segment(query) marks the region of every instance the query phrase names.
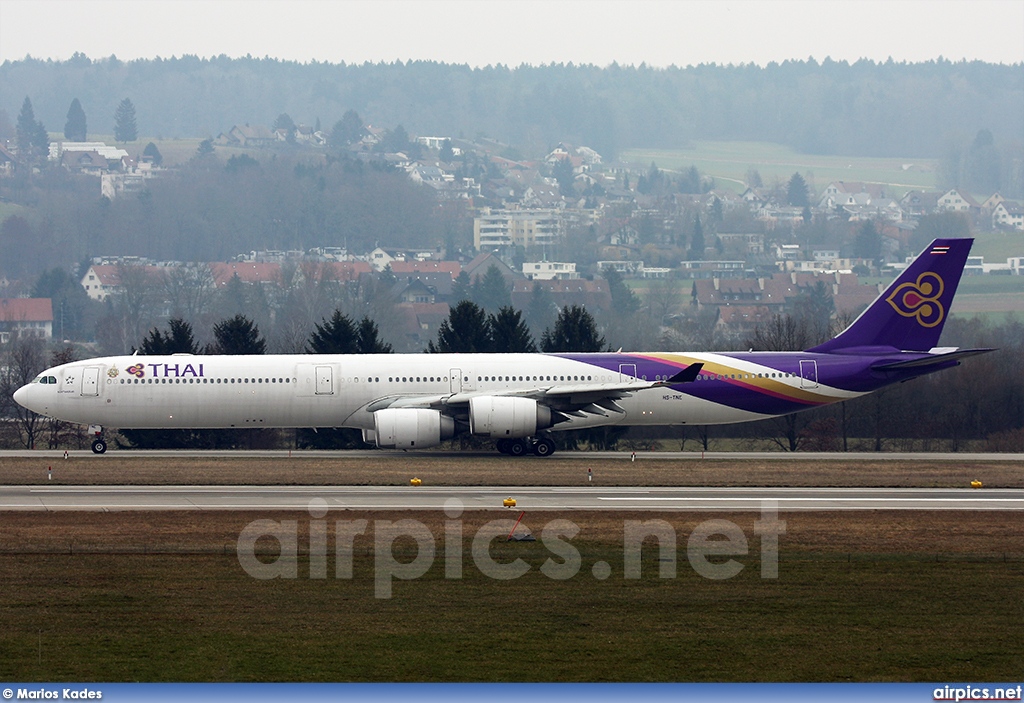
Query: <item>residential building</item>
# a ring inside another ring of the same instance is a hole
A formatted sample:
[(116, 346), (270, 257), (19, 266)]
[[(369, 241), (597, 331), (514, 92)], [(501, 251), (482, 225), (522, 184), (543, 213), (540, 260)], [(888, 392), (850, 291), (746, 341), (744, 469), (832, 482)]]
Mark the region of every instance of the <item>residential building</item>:
[(992, 212), (992, 224), (993, 228), (1003, 228), (1021, 231), (1024, 231), (1024, 207), (1013, 201), (1005, 200), (1000, 200)]
[(940, 211), (948, 211), (968, 213), (974, 213), (980, 211), (981, 206), (968, 194), (960, 192), (956, 189), (952, 189), (938, 198), (937, 207)]
[(490, 251), (518, 246), (528, 248), (539, 245), (551, 244), (558, 240), (562, 231), (562, 214), (558, 209), (542, 208), (518, 209), (500, 209), (482, 208), (479, 215), (474, 220), (474, 247), (479, 251)]
[(48, 298), (2, 298), (0, 302), (0, 343), (6, 343), (15, 341), (19, 339), (51, 339), (53, 322), (52, 301)]
[(525, 262), (523, 265), (523, 273), (526, 278), (532, 280), (568, 280), (580, 278), (580, 274), (576, 271), (576, 264), (574, 263), (541, 261), (543, 262)]

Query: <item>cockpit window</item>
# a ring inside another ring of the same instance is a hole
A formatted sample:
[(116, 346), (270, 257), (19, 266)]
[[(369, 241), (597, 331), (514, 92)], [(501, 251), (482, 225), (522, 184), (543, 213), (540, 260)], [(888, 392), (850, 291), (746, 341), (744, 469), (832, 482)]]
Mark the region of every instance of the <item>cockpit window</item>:
[(50, 384), (55, 384), (58, 382), (54, 376), (37, 376), (31, 383)]

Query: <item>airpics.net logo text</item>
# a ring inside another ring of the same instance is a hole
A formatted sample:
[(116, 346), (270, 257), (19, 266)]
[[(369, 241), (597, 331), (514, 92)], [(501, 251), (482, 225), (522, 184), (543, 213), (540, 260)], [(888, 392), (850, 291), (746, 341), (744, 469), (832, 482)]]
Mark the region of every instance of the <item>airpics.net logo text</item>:
[[(364, 519), (327, 521), (328, 505), (317, 497), (309, 502), (308, 544), (302, 551), (308, 554), (308, 579), (328, 579), (328, 533), (333, 527), (334, 545), (334, 579), (353, 579), (355, 539), (372, 535), (375, 598), (391, 599), (395, 581), (407, 581), (424, 577), (436, 561), (440, 541), (445, 579), (462, 579), (466, 564), (463, 502), (453, 498), (445, 502), (441, 540), (422, 521), (411, 519), (370, 521)], [(247, 524), (237, 539), (236, 554), (245, 573), (258, 580), (299, 579), (299, 520), (258, 519)], [(718, 580), (734, 578), (746, 567), (734, 558), (747, 556), (752, 552), (747, 536), (738, 524), (725, 519), (709, 519), (698, 524), (686, 538), (686, 557), (691, 568), (703, 578)], [(618, 571), (624, 579), (640, 579), (643, 571), (642, 556), (644, 543), (658, 545), (658, 578), (677, 577), (676, 556), (680, 538), (672, 524), (663, 519), (623, 520), (622, 563)], [(572, 520), (556, 519), (548, 521), (539, 532), (539, 541), (548, 555), (538, 570), (552, 580), (569, 580), (584, 571), (583, 555), (572, 542), (582, 531)], [(482, 525), (471, 535), (470, 559), (473, 567), (486, 577), (502, 581), (520, 578), (535, 568), (520, 557), (506, 563), (493, 558), (492, 545), (496, 539), (507, 540), (516, 524), (512, 519), (494, 519)], [(778, 537), (786, 532), (786, 523), (778, 519), (777, 501), (762, 501), (759, 519), (754, 522), (753, 533), (759, 537), (760, 577), (766, 579), (778, 578)], [(597, 560), (589, 567), (592, 577), (603, 582), (617, 571), (610, 562)], [(277, 542), (276, 554), (269, 560), (261, 559), (256, 545), (262, 540)], [(415, 542), (415, 556), (409, 561), (404, 549), (402, 560), (395, 555), (395, 544), (401, 540), (403, 544)]]

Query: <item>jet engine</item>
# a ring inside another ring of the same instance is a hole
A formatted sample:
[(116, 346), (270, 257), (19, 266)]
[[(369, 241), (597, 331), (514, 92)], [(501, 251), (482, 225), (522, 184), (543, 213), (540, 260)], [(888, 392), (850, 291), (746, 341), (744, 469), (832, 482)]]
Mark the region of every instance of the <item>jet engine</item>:
[(452, 418), (430, 409), (401, 408), (397, 409), (385, 409), (374, 412), (374, 432), (378, 448), (421, 449), (438, 445), (441, 441), (453, 437), (455, 432), (455, 424)]
[(470, 398), (470, 428), (472, 434), (496, 439), (529, 437), (535, 434), (537, 430), (549, 428), (553, 425), (551, 409), (531, 399), (512, 397), (483, 396)]

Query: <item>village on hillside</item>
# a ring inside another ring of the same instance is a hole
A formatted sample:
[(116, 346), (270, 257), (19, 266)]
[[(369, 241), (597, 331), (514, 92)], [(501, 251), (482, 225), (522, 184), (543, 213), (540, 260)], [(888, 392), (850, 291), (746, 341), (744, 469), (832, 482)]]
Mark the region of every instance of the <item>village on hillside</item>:
[[(592, 148), (560, 143), (540, 160), (524, 160), (503, 144), (434, 136), (406, 137), (404, 150), (390, 151), (381, 147), (392, 132), (367, 125), (346, 147), (349, 158), (405, 172), (411, 181), (435, 192), (438, 202), (457, 201), (471, 214), (472, 250), (416, 249), (381, 245), (370, 251), (350, 251), (334, 242), (304, 250), (243, 252), (228, 261), (160, 261), (99, 251), (81, 274), (80, 285), (89, 299), (102, 304), (125, 294), (131, 285), (164, 291), (168, 280), (183, 277), (214, 294), (232, 284), (258, 288), (272, 304), (297, 286), (327, 281), (358, 291), (385, 284), (393, 306), (392, 335), (402, 350), (422, 350), (466, 290), (493, 269), (504, 279), (513, 307), (526, 310), (539, 295), (554, 309), (576, 304), (598, 312), (612, 305), (609, 270), (643, 295), (672, 296), (660, 304), (658, 325), (666, 328), (699, 314), (733, 338), (744, 338), (775, 315), (792, 311), (795, 301), (817, 288), (830, 294), (836, 316), (854, 316), (881, 292), (878, 280), (906, 267), (920, 218), (943, 213), (958, 215), (972, 231), (1020, 232), (1024, 243), (1024, 207), (995, 193), (981, 202), (957, 189), (929, 192), (912, 190), (894, 198), (880, 184), (836, 181), (815, 194), (798, 173), (787, 183), (749, 185), (743, 192), (715, 187), (714, 181), (695, 170), (677, 175), (657, 168), (607, 162)], [(154, 147), (137, 156), (100, 142), (55, 141), (50, 144), (49, 161), (70, 173), (97, 178), (97, 194), (112, 200), (145, 188), (148, 181), (171, 171)], [(222, 155), (256, 154), (283, 146), (315, 153), (327, 147), (329, 134), (299, 124), (290, 129), (237, 125), (201, 146)], [(19, 338), (63, 336), (50, 300), (32, 299), (24, 282), (0, 281), (0, 343)], [(1000, 261), (971, 257), (967, 274), (1021, 275), (1024, 255)], [(828, 244), (799, 240), (798, 229), (812, 222), (841, 235)], [(10, 175), (19, 161), (15, 149), (0, 146), (0, 178)], [(181, 313), (169, 297), (155, 304), (155, 320)], [(574, 250), (566, 241), (585, 242)]]

